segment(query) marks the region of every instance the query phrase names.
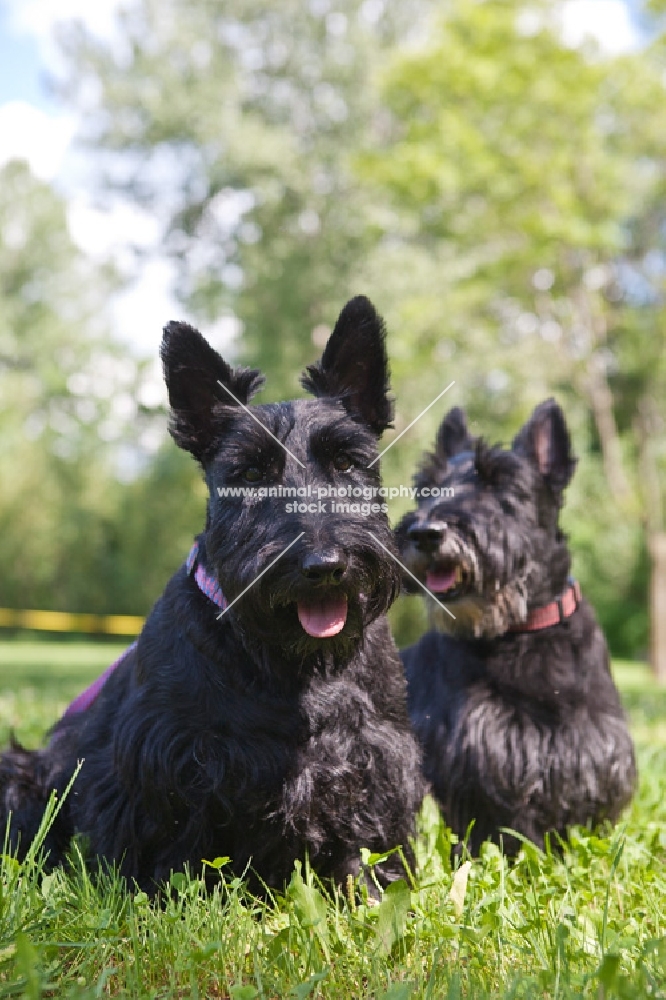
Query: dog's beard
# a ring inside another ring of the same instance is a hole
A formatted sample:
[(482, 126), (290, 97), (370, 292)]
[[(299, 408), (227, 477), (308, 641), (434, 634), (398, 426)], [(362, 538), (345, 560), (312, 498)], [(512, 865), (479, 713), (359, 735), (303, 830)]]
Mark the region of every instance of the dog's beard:
[(230, 613), (247, 646), (256, 653), (261, 648), (270, 650), (272, 659), (293, 660), (295, 665), (331, 663), (344, 664), (362, 643), (367, 627), (388, 609), (395, 598), (399, 585), (398, 572), (373, 559), (355, 569), (349, 569), (344, 584), (329, 587), (308, 585), (296, 571), (270, 574), (260, 580), (239, 600)]
[(234, 626), (241, 637), (246, 648), (256, 662), (267, 665), (269, 673), (287, 675), (297, 678), (313, 671), (323, 672), (345, 666), (362, 644), (368, 617), (365, 612), (363, 594), (353, 599), (347, 599), (347, 612), (344, 627), (334, 635), (320, 638), (309, 634), (303, 627), (299, 619), (297, 602), (268, 606), (258, 603), (253, 609), (247, 606), (235, 617)]
[(527, 614), (526, 581), (521, 579), (504, 580), (489, 567), (484, 567), (478, 550), (460, 534), (449, 531), (438, 552), (428, 555), (418, 551), (414, 545), (407, 546), (403, 553), (406, 566), (435, 599), (426, 597), (430, 626), (459, 638), (493, 638), (506, 632), (512, 627), (525, 621)]
[(493, 638), (505, 633), (512, 627), (525, 621), (527, 614), (527, 602), (520, 586), (514, 581), (496, 589), (490, 598), (482, 593), (471, 592), (452, 602), (449, 609), (454, 618), (433, 601), (428, 600), (430, 626), (459, 638)]

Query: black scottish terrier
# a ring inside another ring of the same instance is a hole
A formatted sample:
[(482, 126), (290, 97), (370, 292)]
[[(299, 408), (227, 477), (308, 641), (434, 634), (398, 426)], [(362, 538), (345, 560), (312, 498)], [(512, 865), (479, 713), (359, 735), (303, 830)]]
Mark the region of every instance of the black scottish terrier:
[(500, 832), (508, 827), (543, 847), (548, 832), (564, 837), (569, 826), (616, 819), (633, 794), (636, 778), (633, 746), (610, 670), (606, 642), (592, 610), (569, 575), (570, 557), (558, 520), (565, 490), (576, 468), (564, 415), (553, 399), (540, 404), (507, 450), (469, 436), (463, 412), (456, 407), (446, 416), (438, 432), (435, 452), (427, 457), (415, 480), (420, 496), (418, 509), (405, 515), (396, 532), (404, 564), (438, 601), (427, 600), (435, 627), (402, 653), (407, 675), (410, 715), (423, 749), (425, 774), (451, 828), (462, 840), (473, 822), (468, 847), (476, 854), (484, 840), (502, 841), (507, 855), (518, 851), (520, 839)]
[[(56, 723), (46, 748), (30, 753), (16, 744), (0, 759), (1, 822), (11, 813), (11, 841), (24, 851), (34, 834), (52, 788), (62, 794), (79, 760), (85, 761), (47, 841), (51, 861), (62, 861), (73, 833), (86, 835), (92, 854), (115, 863), (122, 874), (150, 892), (184, 864), (200, 872), (203, 860), (228, 854), (236, 873), (248, 872), (253, 889), (283, 886), (296, 859), (307, 855), (319, 876), (340, 882), (359, 871), (361, 846), (380, 853), (408, 843), (423, 792), (419, 751), (408, 721), (404, 675), (385, 615), (399, 588), (399, 568), (381, 546), (393, 546), (388, 520), (378, 503), (366, 517), (349, 505), (285, 503), (285, 496), (316, 496), (332, 489), (378, 487), (377, 440), (391, 420), (383, 324), (368, 299), (356, 297), (343, 309), (319, 363), (308, 368), (301, 381), (316, 399), (246, 407), (263, 380), (258, 370), (232, 369), (192, 327), (170, 322), (163, 335), (162, 356), (172, 412), (171, 435), (201, 463), (209, 491), (206, 522), (187, 563), (174, 575), (154, 607), (136, 644)], [(386, 881), (404, 873), (400, 858), (393, 854), (377, 874)]]

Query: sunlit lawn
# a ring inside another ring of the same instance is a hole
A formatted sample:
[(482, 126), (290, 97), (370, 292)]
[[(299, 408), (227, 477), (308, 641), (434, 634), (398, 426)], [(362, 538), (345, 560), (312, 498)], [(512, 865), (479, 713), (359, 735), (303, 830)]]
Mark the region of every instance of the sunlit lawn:
[(60, 715), (72, 699), (109, 665), (122, 651), (128, 643), (46, 641), (37, 639), (10, 641), (0, 639), (0, 735), (4, 743), (10, 727), (14, 729), (19, 739), (32, 746), (37, 745), (45, 731)]

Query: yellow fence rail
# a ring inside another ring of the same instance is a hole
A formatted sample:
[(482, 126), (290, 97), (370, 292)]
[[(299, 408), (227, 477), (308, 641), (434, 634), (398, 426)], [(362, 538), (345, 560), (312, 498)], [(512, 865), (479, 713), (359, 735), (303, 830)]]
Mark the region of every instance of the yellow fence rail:
[(61, 612), (57, 611), (23, 610), (0, 608), (0, 627), (4, 627), (61, 632), (77, 632), (126, 636), (139, 634), (144, 624), (144, 617), (128, 615), (102, 615)]

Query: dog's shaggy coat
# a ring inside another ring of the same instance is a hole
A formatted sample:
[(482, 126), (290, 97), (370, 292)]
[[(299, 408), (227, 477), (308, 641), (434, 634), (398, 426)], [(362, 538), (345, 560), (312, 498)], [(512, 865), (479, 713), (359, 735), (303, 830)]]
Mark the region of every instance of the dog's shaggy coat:
[[(358, 872), (361, 847), (380, 853), (408, 843), (423, 791), (418, 748), (408, 722), (404, 674), (384, 615), (398, 590), (398, 569), (376, 540), (391, 548), (392, 538), (385, 512), (379, 508), (368, 517), (354, 511), (297, 511), (281, 497), (258, 495), (259, 488), (308, 489), (377, 486), (377, 439), (391, 419), (383, 324), (366, 298), (358, 297), (344, 307), (319, 363), (310, 368), (302, 381), (317, 398), (244, 408), (262, 380), (257, 371), (231, 369), (194, 328), (174, 322), (166, 328), (161, 352), (171, 405), (173, 438), (201, 463), (209, 490), (206, 527), (198, 539), (198, 564), (218, 582), (230, 606), (223, 616), (184, 565), (173, 577), (152, 610), (139, 639), (86, 710), (65, 715), (42, 751), (27, 752), (15, 744), (0, 760), (1, 823), (11, 811), (11, 838), (23, 851), (33, 836), (51, 789), (62, 792), (81, 758), (83, 767), (47, 841), (52, 861), (61, 861), (73, 833), (85, 834), (92, 854), (115, 863), (123, 874), (151, 892), (176, 869), (201, 870), (202, 860), (228, 855), (239, 875), (248, 870), (253, 888), (282, 887), (296, 859), (307, 855), (318, 874), (341, 882)], [(395, 854), (380, 869), (386, 881), (404, 872)], [(246, 496), (220, 496), (227, 487), (246, 489)]]
[(415, 481), (419, 489), (448, 488), (454, 495), (420, 499), (418, 509), (405, 515), (396, 532), (404, 563), (454, 616), (455, 620), (428, 598), (436, 628), (402, 653), (408, 680), (410, 716), (423, 748), (425, 772), (449, 825), (462, 840), (473, 823), (468, 845), (475, 854), (484, 840), (502, 841), (508, 854), (518, 849), (520, 840), (501, 831), (509, 827), (543, 847), (546, 833), (565, 836), (570, 825), (615, 820), (632, 796), (636, 778), (633, 747), (617, 691), (611, 677), (606, 642), (589, 603), (580, 599), (571, 615), (548, 627), (523, 630), (565, 592), (571, 601), (570, 554), (558, 521), (563, 492), (576, 468), (564, 415), (551, 399), (538, 406), (509, 449), (490, 447), (469, 435), (462, 410), (452, 409), (440, 427), (435, 452), (427, 457)]

